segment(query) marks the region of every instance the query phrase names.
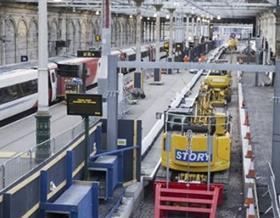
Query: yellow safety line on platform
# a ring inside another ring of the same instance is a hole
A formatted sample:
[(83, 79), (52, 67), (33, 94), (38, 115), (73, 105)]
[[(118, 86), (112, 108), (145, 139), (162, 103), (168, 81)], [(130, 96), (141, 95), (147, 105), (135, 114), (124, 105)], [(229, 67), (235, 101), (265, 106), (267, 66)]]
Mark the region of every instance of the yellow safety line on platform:
[[(0, 159), (9, 159), (15, 157), (17, 155), (18, 158), (26, 158), (26, 159), (30, 158), (30, 153), (24, 152), (17, 152), (7, 151), (4, 151), (0, 152)], [(33, 152), (32, 154), (32, 158), (35, 158), (35, 154)]]
[[(0, 154), (0, 158), (10, 158), (16, 155), (16, 154), (20, 154), (19, 153), (10, 151), (1, 151)], [(20, 153), (22, 153), (21, 151)]]

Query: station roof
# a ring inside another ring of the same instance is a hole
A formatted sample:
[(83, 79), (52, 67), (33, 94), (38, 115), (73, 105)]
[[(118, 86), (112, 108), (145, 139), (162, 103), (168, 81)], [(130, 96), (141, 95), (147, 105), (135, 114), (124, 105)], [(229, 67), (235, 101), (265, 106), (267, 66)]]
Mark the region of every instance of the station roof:
[[(153, 16), (155, 12), (155, 8), (153, 6), (154, 2), (163, 4), (163, 8), (161, 11), (161, 16), (165, 16), (168, 12), (167, 8), (174, 8), (175, 6), (177, 12), (186, 14), (190, 14), (202, 16), (206, 18), (218, 18), (216, 17), (227, 18), (242, 19), (250, 17), (255, 17), (257, 14), (272, 8), (276, 6), (278, 0), (209, 0), (144, 0), (144, 1), (141, 7), (141, 12), (143, 16)], [(77, 8), (96, 11), (97, 10), (101, 10), (102, 2), (103, 0), (47, 0), (50, 5), (54, 7), (68, 7)], [(112, 12), (118, 13), (131, 14), (136, 14), (136, 5), (134, 0), (111, 0), (112, 4)], [(16, 2), (35, 3), (39, 0), (5, 0), (5, 2)]]

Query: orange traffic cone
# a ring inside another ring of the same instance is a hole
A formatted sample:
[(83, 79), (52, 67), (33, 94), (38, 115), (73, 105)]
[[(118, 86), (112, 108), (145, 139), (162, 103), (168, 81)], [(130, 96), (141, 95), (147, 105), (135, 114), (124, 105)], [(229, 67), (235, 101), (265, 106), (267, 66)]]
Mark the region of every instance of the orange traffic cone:
[(247, 154), (246, 152), (245, 158), (247, 158), (254, 159), (255, 155), (253, 153), (251, 144), (249, 144), (247, 150)]
[(248, 209), (247, 210), (247, 218), (255, 218), (256, 217), (255, 213), (255, 209), (253, 204), (250, 204)]
[(246, 178), (248, 178), (255, 179), (256, 177), (256, 172), (254, 168), (254, 163), (252, 159), (250, 162), (250, 164), (248, 174), (247, 173)]
[(251, 144), (252, 136), (251, 137), (251, 132), (247, 132), (244, 138), (245, 139), (247, 139), (249, 143), (250, 144)]
[(248, 111), (245, 111), (245, 120), (243, 125), (247, 126), (251, 125), (249, 123), (249, 116)]
[(251, 187), (249, 189), (248, 187), (247, 197), (246, 195), (244, 206), (249, 207), (250, 204), (254, 204), (253, 191)]

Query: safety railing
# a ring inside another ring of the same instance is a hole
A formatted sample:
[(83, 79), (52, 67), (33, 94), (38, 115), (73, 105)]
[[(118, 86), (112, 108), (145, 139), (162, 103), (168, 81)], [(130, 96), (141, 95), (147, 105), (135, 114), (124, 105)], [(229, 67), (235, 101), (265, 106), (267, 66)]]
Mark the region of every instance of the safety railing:
[[(41, 149), (48, 149), (50, 154), (49, 153), (49, 157), (53, 157), (52, 156), (66, 147), (76, 138), (80, 135), (84, 133), (84, 122), (83, 120), (75, 126), (65, 131), (53, 138), (40, 144), (32, 146), (29, 150), (17, 154), (4, 162), (0, 167), (0, 190), (1, 190), (10, 185), (22, 177), (31, 170), (38, 166), (42, 162), (36, 161), (36, 151)], [(90, 118), (90, 126), (94, 126), (98, 121), (96, 118)]]
[(276, 191), (275, 186), (275, 176), (270, 163), (268, 161), (268, 170), (269, 174), (268, 183), (268, 190), (271, 200), (271, 210), (272, 208), (274, 218), (280, 218), (280, 214), (279, 201)]

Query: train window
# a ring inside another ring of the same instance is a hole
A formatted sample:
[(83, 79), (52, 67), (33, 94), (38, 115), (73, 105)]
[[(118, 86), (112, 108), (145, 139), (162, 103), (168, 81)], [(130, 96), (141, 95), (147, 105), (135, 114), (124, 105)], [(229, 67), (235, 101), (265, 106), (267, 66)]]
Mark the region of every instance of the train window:
[(25, 96), (33, 94), (37, 92), (37, 80), (31, 80), (33, 81), (29, 81), (21, 84), (23, 92), (23, 96)]
[(17, 99), (18, 98), (20, 98), (22, 93), (21, 90), (17, 84), (16, 85), (5, 87), (0, 89), (0, 104), (6, 103)]

